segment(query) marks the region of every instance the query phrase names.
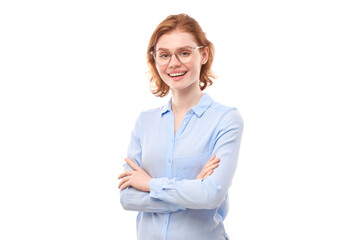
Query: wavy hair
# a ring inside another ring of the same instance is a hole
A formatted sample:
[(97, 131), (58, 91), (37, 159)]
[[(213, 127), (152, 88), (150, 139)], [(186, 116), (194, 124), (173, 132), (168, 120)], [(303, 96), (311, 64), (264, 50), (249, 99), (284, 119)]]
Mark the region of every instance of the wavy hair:
[(161, 78), (156, 68), (155, 61), (151, 53), (151, 52), (155, 50), (155, 47), (160, 37), (164, 34), (172, 31), (176, 29), (192, 34), (197, 42), (197, 44), (206, 47), (208, 47), (209, 51), (208, 61), (201, 66), (200, 77), (200, 82), (199, 86), (202, 91), (212, 84), (215, 77), (211, 70), (212, 65), (215, 51), (214, 45), (206, 38), (206, 35), (196, 20), (185, 14), (180, 14), (176, 15), (171, 15), (161, 22), (157, 27), (150, 38), (147, 50), (147, 62), (149, 67), (150, 83), (151, 92), (158, 97), (163, 97), (167, 95), (169, 91), (169, 87)]

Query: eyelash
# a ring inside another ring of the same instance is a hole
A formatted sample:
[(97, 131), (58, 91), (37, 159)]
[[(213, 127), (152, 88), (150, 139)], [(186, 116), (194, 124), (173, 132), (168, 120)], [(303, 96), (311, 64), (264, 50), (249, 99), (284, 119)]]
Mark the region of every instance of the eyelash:
[[(189, 51), (183, 50), (185, 51), (180, 52), (179, 55), (182, 56), (187, 56), (191, 55), (191, 52)], [(170, 54), (168, 53), (161, 53), (160, 52), (159, 57), (164, 58), (170, 57)]]

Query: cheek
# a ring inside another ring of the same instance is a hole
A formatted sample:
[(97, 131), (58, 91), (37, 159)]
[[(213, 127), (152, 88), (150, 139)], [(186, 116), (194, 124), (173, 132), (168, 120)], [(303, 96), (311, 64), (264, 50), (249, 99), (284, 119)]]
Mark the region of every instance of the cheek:
[(201, 69), (202, 64), (201, 57), (202, 56), (197, 56), (193, 58), (191, 62), (191, 68), (195, 70)]
[(165, 84), (167, 82), (166, 79), (167, 81), (166, 76), (167, 76), (166, 72), (166, 68), (162, 67), (156, 66), (157, 71), (159, 75), (163, 82), (164, 80)]
[(166, 68), (166, 66), (160, 66), (156, 65), (156, 68), (159, 74), (165, 74)]
[(162, 76), (164, 73), (163, 74), (164, 70), (160, 68), (162, 67), (160, 67), (156, 66), (157, 71), (160, 76)]
[(191, 68), (193, 76), (195, 74), (199, 74), (202, 66), (200, 63), (201, 62), (193, 62), (190, 68)]
[(160, 75), (161, 74), (161, 70), (157, 64), (155, 66), (157, 71), (159, 74)]

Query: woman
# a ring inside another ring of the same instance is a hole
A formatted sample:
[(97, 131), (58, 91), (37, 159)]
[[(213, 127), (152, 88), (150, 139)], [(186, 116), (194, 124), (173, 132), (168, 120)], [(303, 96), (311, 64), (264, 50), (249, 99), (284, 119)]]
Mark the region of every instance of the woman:
[(170, 91), (172, 97), (168, 104), (162, 107), (140, 113), (132, 133), (124, 172), (120, 176), (121, 203), (124, 209), (138, 211), (137, 224), (137, 235), (139, 240), (180, 239), (192, 240), (213, 239), (219, 240), (228, 239), (223, 223), (228, 211), (228, 199), (227, 194), (236, 168), (243, 126), (243, 121), (238, 111), (234, 108), (227, 107), (212, 100), (208, 94), (202, 92), (207, 86), (212, 84), (211, 66), (214, 54), (214, 48), (197, 22), (186, 14), (168, 16), (155, 30), (149, 42), (147, 57), (151, 75), (151, 82), (154, 87), (153, 92), (156, 96), (163, 97)]

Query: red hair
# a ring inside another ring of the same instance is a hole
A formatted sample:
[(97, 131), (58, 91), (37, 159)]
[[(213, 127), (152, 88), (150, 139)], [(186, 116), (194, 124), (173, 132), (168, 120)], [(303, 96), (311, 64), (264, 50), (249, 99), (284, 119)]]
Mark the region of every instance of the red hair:
[[(196, 20), (185, 14), (179, 14), (177, 15), (170, 15), (157, 26), (151, 37), (148, 45), (147, 54), (147, 62), (150, 69), (150, 80), (151, 90), (154, 95), (159, 97), (163, 97), (167, 95), (169, 91), (169, 87), (161, 78), (156, 68), (155, 62), (151, 52), (155, 50), (155, 47), (159, 39), (163, 34), (167, 33), (176, 29), (186, 32), (191, 33), (194, 37), (198, 45), (206, 47), (209, 49), (209, 54), (207, 62), (201, 66), (200, 77), (200, 82), (199, 86), (202, 92), (207, 86), (212, 85), (213, 81), (212, 81), (215, 77), (211, 70), (215, 50), (213, 45), (206, 37), (206, 35)], [(203, 51), (204, 47), (199, 51)]]

